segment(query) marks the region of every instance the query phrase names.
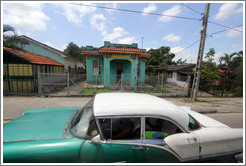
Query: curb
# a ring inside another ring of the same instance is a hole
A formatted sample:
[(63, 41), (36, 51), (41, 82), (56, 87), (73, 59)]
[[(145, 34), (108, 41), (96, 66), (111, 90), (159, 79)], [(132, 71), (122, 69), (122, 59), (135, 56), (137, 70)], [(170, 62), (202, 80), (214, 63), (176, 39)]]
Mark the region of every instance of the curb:
[(195, 111), (202, 114), (208, 114), (217, 113), (217, 109), (211, 108), (197, 107), (191, 107), (191, 110), (194, 111)]
[[(188, 96), (187, 93), (149, 93), (149, 95), (155, 95), (153, 96), (162, 97), (160, 98), (165, 97), (186, 97)], [(85, 95), (81, 94), (79, 95), (43, 95), (43, 97), (94, 97), (95, 95), (96, 94)], [(122, 93), (124, 93), (123, 91)]]

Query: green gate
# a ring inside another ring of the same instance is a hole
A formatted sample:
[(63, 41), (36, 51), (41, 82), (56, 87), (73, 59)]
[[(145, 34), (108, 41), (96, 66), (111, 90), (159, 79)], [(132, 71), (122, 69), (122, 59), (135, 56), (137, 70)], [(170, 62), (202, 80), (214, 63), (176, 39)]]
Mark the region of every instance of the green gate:
[(38, 79), (37, 68), (35, 65), (29, 64), (4, 64), (3, 73), (3, 92), (4, 94), (27, 93), (37, 93), (38, 91)]

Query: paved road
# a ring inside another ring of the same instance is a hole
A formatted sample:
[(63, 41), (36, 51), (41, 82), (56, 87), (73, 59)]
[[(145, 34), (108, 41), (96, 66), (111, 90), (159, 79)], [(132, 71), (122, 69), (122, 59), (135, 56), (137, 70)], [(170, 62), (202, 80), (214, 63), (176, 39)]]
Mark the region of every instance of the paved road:
[[(45, 108), (68, 107), (83, 107), (92, 97), (53, 97), (49, 98), (41, 97), (42, 98), (34, 97), (3, 97), (3, 118), (5, 123), (7, 120), (11, 120), (23, 115), (23, 111), (31, 109)], [(231, 127), (236, 127), (243, 128), (243, 99), (241, 98), (201, 98), (198, 102), (192, 103), (194, 102), (187, 102), (187, 98), (167, 98), (165, 99), (174, 103), (174, 104), (195, 107), (201, 109), (214, 109), (219, 113), (213, 114), (205, 114), (211, 117), (226, 124)]]

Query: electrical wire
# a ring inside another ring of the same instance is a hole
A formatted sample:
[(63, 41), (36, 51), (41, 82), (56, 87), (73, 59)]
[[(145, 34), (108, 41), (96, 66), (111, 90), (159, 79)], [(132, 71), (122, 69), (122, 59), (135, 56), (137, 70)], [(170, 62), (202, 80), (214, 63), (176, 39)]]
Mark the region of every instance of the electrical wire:
[[(209, 35), (210, 37), (210, 38), (215, 34), (221, 33), (227, 31), (227, 30), (231, 30), (238, 27), (243, 26), (242, 24), (234, 27), (228, 27), (227, 29), (215, 32)], [(241, 30), (240, 32), (242, 32)]]
[(174, 54), (178, 54), (191, 47), (195, 44), (200, 41), (200, 39), (196, 41), (190, 45), (186, 47), (180, 51)]
[(195, 13), (199, 13), (198, 14), (203, 16), (204, 14), (205, 13), (201, 13), (188, 6), (183, 3), (181, 3), (182, 5), (191, 10), (195, 12)]
[[(212, 21), (208, 21), (209, 23), (213, 23), (213, 24), (221, 26), (221, 27), (230, 28), (230, 27), (217, 23), (216, 23)], [(231, 28), (232, 29), (236, 31), (243, 32), (243, 31), (237, 29)]]
[(177, 18), (182, 19), (193, 20), (197, 20), (199, 21), (203, 19), (201, 18), (195, 18), (185, 17), (172, 15), (168, 15), (156, 13), (145, 12), (132, 10), (124, 9), (117, 8), (107, 7), (100, 6), (94, 5), (83, 4), (71, 3), (67, 3), (69, 4), (83, 6), (92, 7), (104, 9), (108, 9), (121, 11), (128, 12), (143, 14), (148, 14), (150, 15), (163, 16)]

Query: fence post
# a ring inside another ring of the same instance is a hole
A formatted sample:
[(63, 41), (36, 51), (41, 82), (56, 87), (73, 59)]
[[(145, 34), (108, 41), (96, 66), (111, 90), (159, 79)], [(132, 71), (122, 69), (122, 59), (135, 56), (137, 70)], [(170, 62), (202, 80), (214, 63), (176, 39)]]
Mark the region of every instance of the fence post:
[(192, 76), (188, 75), (188, 79), (187, 92), (187, 96), (189, 96), (190, 89), (191, 77)]
[(124, 74), (122, 72), (121, 77), (121, 91), (125, 90), (124, 89)]
[(161, 75), (161, 92), (162, 94), (163, 86), (163, 72)]
[(98, 75), (96, 75), (96, 91), (97, 89), (97, 85), (98, 79)]
[(41, 80), (41, 76), (39, 70), (38, 72), (38, 96), (40, 97), (42, 95), (42, 91)]
[(157, 86), (159, 86), (159, 73), (158, 71), (157, 81), (157, 83), (158, 81)]
[(67, 93), (68, 97), (70, 94), (69, 90), (70, 91), (69, 87), (70, 89), (69, 84), (70, 80), (69, 73), (68, 71), (67, 76)]

